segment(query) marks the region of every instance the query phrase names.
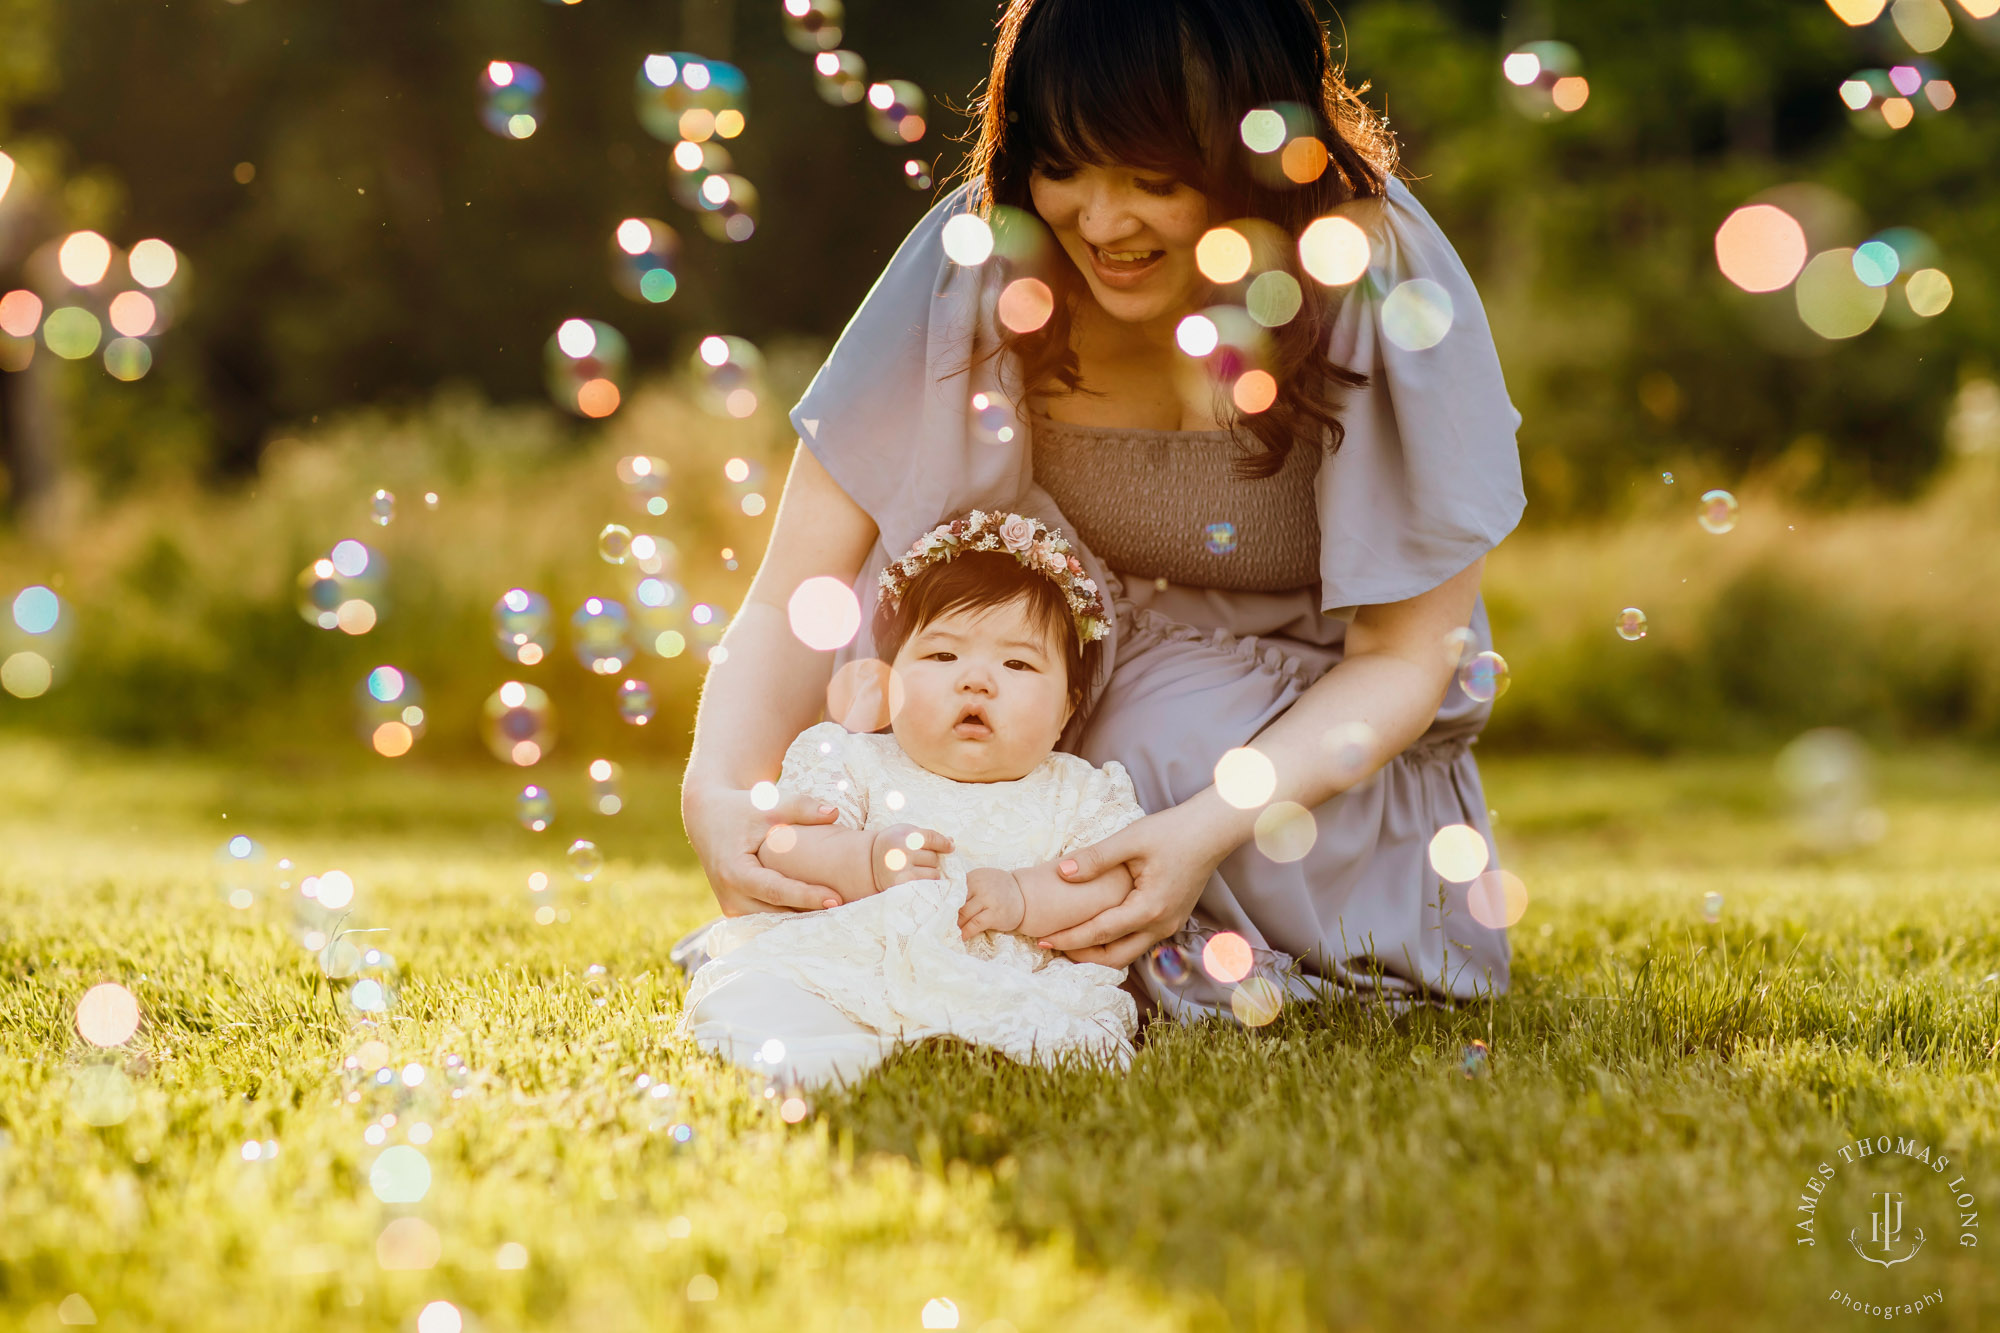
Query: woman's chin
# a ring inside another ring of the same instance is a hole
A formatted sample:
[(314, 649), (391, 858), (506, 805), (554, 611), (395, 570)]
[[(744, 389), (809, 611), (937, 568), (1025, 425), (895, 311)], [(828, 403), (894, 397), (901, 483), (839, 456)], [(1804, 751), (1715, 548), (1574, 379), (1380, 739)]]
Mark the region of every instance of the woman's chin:
[(1156, 276), (1143, 285), (1127, 289), (1112, 288), (1092, 279), (1089, 284), (1094, 301), (1108, 316), (1123, 323), (1144, 324), (1159, 320), (1172, 314), (1178, 308), (1175, 296), (1167, 291), (1168, 285)]

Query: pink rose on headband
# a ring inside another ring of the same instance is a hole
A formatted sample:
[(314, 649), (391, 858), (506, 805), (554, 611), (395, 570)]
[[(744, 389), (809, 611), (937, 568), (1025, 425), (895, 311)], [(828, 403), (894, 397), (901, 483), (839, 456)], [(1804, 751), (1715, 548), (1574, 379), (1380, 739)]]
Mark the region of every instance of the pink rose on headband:
[(1008, 550), (1016, 552), (1023, 551), (1029, 548), (1033, 541), (1034, 533), (1034, 524), (1030, 519), (1017, 515), (1012, 517), (999, 526), (999, 536)]
[(1067, 566), (1069, 571), (1072, 575), (1081, 576), (1085, 573), (1084, 566), (1073, 556), (1067, 557)]

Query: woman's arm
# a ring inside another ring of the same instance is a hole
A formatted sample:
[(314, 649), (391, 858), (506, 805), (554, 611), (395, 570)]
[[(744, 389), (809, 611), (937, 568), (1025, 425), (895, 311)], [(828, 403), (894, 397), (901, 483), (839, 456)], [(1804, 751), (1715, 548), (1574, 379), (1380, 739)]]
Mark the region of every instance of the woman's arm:
[[(1405, 601), (1361, 608), (1348, 630), (1344, 660), (1313, 684), (1251, 743), (1272, 762), (1278, 777), (1272, 800), (1292, 801), (1311, 809), (1375, 772), (1429, 729), (1455, 673), (1456, 655), (1445, 650), (1445, 634), (1470, 622), (1483, 568), (1483, 557), (1438, 587)], [(1125, 967), (1182, 925), (1220, 862), (1253, 836), (1257, 811), (1228, 806), (1212, 784), (1171, 810), (1156, 812), (1067, 859), (1059, 868), (1070, 881), (1090, 880), (1121, 861), (1130, 867), (1135, 887), (1123, 902), (1077, 927), (1051, 935), (1043, 943), (1078, 960)], [(1329, 746), (1328, 735), (1367, 740), (1359, 745)]]
[(830, 655), (807, 647), (791, 633), (786, 603), (803, 579), (826, 574), (852, 584), (877, 536), (873, 520), (838, 486), (801, 442), (797, 449), (777, 509), (771, 539), (743, 607), (724, 634), (727, 659), (709, 669), (698, 706), (693, 742), (682, 786), (682, 817), (690, 840), (725, 914), (821, 907), (827, 891), (760, 864), (755, 851), (774, 824), (817, 825), (830, 821), (834, 811), (805, 797), (787, 796), (771, 811), (753, 807), (748, 791), (756, 782), (777, 779), (788, 743), (819, 718), (831, 671)]

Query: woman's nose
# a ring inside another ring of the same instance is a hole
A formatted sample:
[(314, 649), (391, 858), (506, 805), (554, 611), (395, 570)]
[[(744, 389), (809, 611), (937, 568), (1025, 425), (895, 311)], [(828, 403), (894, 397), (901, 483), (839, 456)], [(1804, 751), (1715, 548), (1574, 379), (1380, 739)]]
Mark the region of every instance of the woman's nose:
[(1078, 212), (1078, 233), (1087, 243), (1102, 248), (1113, 248), (1116, 243), (1131, 238), (1138, 230), (1137, 221), (1122, 191), (1109, 187), (1101, 186), (1090, 190)]

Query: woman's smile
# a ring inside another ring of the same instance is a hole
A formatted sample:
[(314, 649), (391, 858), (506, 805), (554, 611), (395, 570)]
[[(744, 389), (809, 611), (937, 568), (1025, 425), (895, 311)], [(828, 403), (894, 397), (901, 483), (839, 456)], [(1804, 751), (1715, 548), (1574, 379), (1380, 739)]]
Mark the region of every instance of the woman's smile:
[(1118, 290), (1129, 290), (1140, 285), (1157, 272), (1166, 257), (1166, 251), (1155, 249), (1127, 249), (1111, 250), (1091, 244), (1088, 249), (1097, 280), (1106, 286)]

